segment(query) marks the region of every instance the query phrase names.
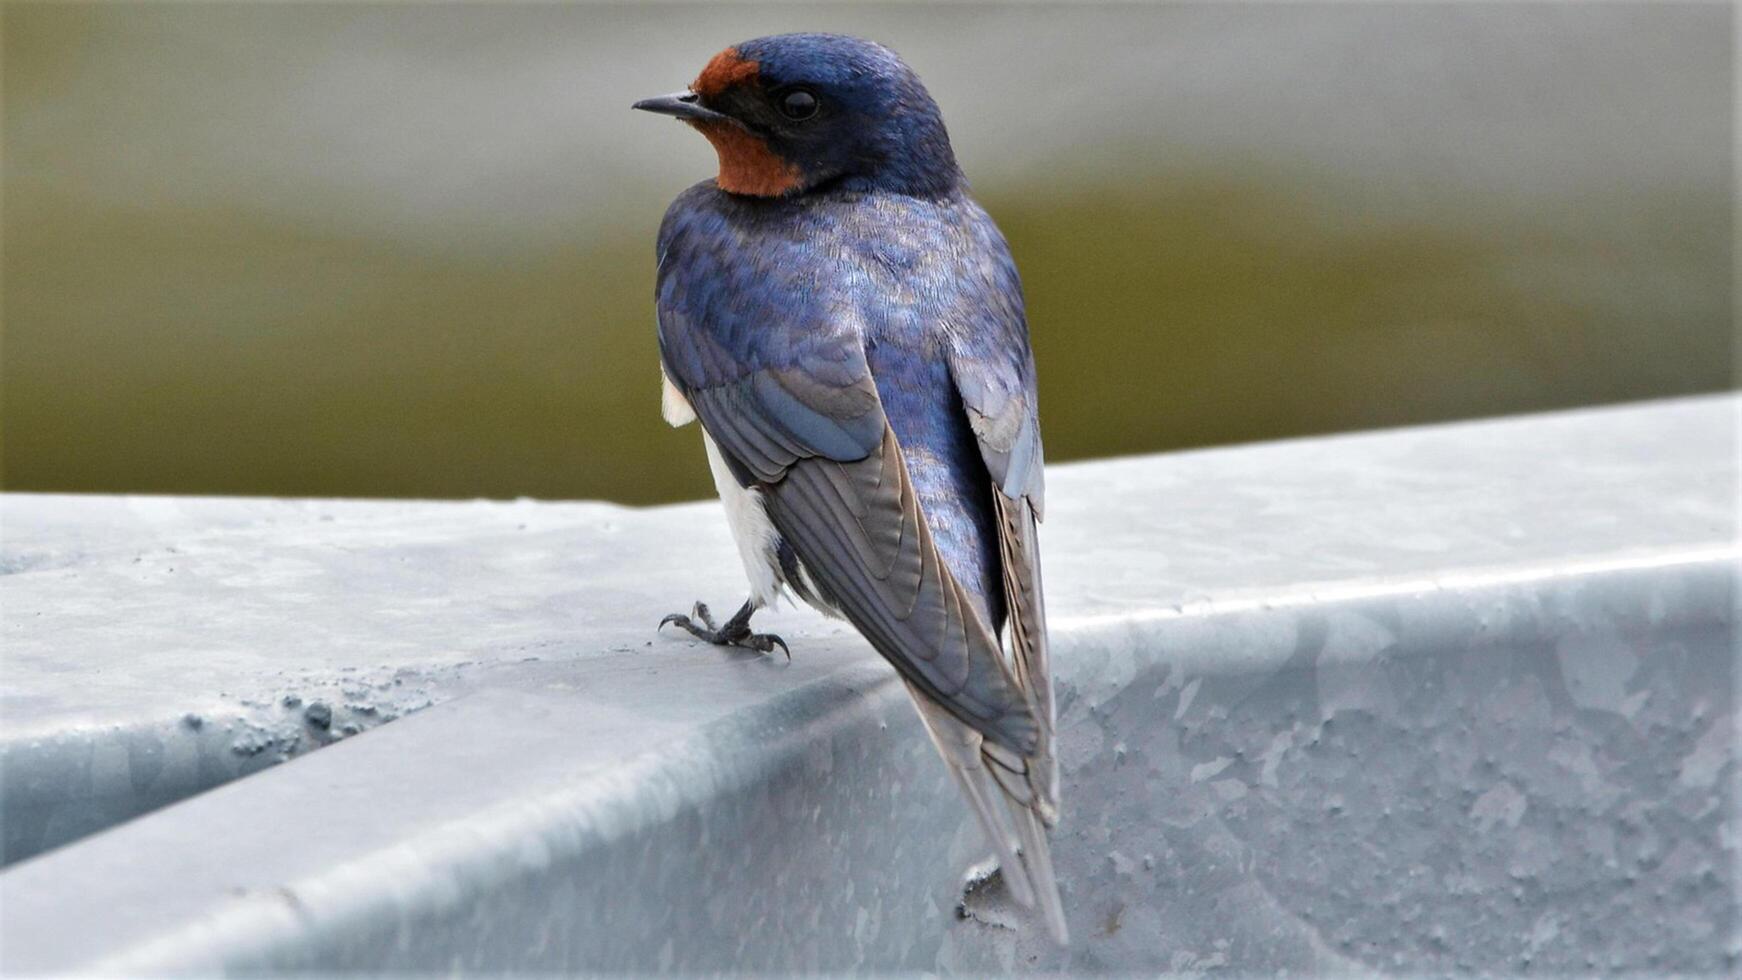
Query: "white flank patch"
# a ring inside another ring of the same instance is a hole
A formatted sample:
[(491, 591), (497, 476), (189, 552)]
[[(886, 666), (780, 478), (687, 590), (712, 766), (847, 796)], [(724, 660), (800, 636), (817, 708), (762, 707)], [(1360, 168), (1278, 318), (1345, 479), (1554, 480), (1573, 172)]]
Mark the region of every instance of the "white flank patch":
[(761, 492), (741, 487), (726, 465), (715, 443), (704, 431), (704, 443), (711, 471), (751, 587), (751, 596), (759, 606), (771, 606), (780, 589), (776, 572), (778, 560), (775, 547), (778, 536), (767, 515)]
[(681, 427), (695, 421), (696, 417), (693, 408), (682, 393), (677, 389), (665, 374), (661, 368), (662, 388), (661, 409), (664, 420), (673, 427)]

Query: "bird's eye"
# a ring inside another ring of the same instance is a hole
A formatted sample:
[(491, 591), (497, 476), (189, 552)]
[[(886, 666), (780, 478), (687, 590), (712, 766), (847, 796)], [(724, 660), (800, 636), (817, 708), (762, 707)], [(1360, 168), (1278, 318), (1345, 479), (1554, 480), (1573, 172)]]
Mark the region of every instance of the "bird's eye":
[(812, 92), (802, 89), (795, 89), (782, 95), (779, 102), (780, 111), (791, 120), (803, 120), (815, 115), (819, 107), (819, 101)]

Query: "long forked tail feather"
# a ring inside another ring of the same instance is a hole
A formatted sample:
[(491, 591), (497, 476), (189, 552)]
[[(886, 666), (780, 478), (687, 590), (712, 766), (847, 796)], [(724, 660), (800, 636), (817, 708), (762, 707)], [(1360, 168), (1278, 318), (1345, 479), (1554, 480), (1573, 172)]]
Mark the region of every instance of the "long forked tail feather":
[(1069, 934), (1054, 872), (1045, 827), (1039, 814), (1032, 808), (1022, 807), (1011, 800), (1010, 809), (1015, 820), (1022, 846), (1021, 857), (1031, 887), (1038, 899), (1040, 910), (1050, 933), (1055, 942), (1062, 946), (1069, 944)]
[(1037, 785), (1050, 761), (1039, 759), (1023, 759), (990, 742), (983, 742), (980, 754), (987, 764), (984, 768), (997, 783), (1011, 819), (1015, 824), (1027, 884), (1039, 900), (1041, 911), (1055, 940), (1062, 945), (1069, 941), (1051, 858), (1045, 829), (1056, 817), (1044, 789)]
[(1014, 901), (1026, 909), (1034, 906), (1035, 895), (1019, 855), (1019, 844), (1006, 825), (997, 804), (998, 788), (982, 765), (970, 767), (959, 765), (953, 760), (948, 760), (948, 767), (955, 775), (984, 834), (995, 849), (1006, 885)]
[(915, 695), (915, 703), (923, 722), (965, 797), (983, 833), (997, 855), (1003, 879), (1013, 900), (1025, 908), (1038, 906), (1051, 936), (1062, 946), (1069, 940), (1038, 798), (1026, 777), (1026, 761), (983, 740), (979, 733)]

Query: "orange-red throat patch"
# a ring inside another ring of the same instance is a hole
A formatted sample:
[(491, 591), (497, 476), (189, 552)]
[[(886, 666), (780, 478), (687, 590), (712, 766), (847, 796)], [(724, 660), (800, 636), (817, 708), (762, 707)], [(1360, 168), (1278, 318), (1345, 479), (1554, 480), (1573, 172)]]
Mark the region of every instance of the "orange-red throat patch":
[(693, 91), (705, 98), (714, 97), (731, 87), (753, 79), (757, 76), (759, 66), (757, 62), (744, 59), (735, 48), (727, 48), (713, 57), (691, 85)]
[(799, 169), (775, 153), (763, 139), (734, 123), (710, 121), (692, 124), (709, 140), (716, 150), (720, 166), (716, 182), (721, 189), (731, 193), (767, 197), (778, 196), (798, 188), (803, 183)]

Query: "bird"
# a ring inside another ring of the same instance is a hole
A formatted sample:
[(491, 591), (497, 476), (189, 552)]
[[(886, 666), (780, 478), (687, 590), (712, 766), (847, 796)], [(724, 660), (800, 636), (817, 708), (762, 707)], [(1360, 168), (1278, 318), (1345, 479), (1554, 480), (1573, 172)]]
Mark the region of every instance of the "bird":
[(664, 419), (674, 427), (699, 422), (708, 463), (750, 585), (750, 597), (721, 625), (702, 602), (662, 620), (711, 643), (791, 655), (784, 639), (750, 629), (751, 615), (787, 594), (851, 623), (894, 668), (993, 851), (1012, 899), (1038, 911), (1056, 943), (1069, 937), (1046, 833), (1059, 818), (1056, 722), (1038, 544), (1045, 486), (1035, 370), (1020, 279), (1005, 237), (970, 193), (937, 104), (916, 74), (892, 49), (839, 34), (797, 33), (745, 40), (715, 54), (686, 90), (634, 103), (633, 108), (674, 117), (704, 135), (718, 155), (718, 174), (680, 193), (658, 229), (655, 291)]

